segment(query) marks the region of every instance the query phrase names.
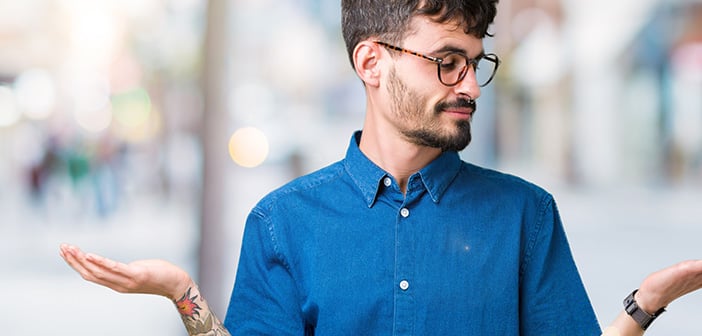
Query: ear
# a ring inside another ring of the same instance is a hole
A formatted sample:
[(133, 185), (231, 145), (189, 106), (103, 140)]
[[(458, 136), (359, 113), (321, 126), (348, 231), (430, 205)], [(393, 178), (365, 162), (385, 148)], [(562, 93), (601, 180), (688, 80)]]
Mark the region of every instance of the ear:
[(382, 54), (381, 46), (369, 40), (366, 40), (359, 43), (354, 49), (353, 58), (355, 70), (360, 79), (368, 86), (378, 86), (380, 82), (381, 69), (380, 69)]

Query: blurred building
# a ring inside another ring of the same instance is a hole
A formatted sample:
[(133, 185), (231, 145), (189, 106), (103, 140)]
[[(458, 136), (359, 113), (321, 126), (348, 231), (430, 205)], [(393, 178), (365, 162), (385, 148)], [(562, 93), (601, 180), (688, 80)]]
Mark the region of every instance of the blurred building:
[(496, 22), (496, 45), (505, 62), (498, 82), (497, 134), (497, 164), (515, 169), (553, 176), (556, 180), (579, 186), (686, 183), (700, 183), (700, 132), (702, 113), (700, 106), (699, 36), (702, 32), (699, 22), (700, 1), (572, 2), (555, 0), (501, 1), (502, 11)]
[(702, 2), (695, 1), (659, 2), (616, 61), (621, 64), (622, 82), (621, 89), (623, 118), (621, 131), (623, 140), (624, 158), (628, 173), (645, 176), (651, 179), (658, 179), (670, 183), (680, 183), (699, 182), (702, 175)]

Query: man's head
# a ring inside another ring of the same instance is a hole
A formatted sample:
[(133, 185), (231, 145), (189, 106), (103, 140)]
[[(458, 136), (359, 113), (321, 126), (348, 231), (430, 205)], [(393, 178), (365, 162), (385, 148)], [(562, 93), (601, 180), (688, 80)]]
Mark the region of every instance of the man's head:
[(397, 44), (410, 32), (410, 22), (413, 17), (420, 16), (425, 16), (437, 23), (459, 22), (465, 33), (481, 39), (488, 35), (488, 27), (493, 21), (496, 14), (496, 7), (498, 0), (342, 0), (342, 31), (348, 54), (353, 67), (353, 51), (358, 43), (372, 37), (391, 43)]
[(471, 141), (470, 122), (475, 111), (475, 101), (480, 95), (480, 87), (486, 82), (480, 74), (487, 73), (489, 79), (499, 61), (495, 55), (485, 55), (482, 41), (496, 13), (496, 0), (414, 0), (342, 0), (343, 32), (354, 69), (365, 85), (367, 97), (367, 114), (364, 129), (380, 134), (397, 134), (405, 141), (424, 147), (458, 151), (464, 149)]

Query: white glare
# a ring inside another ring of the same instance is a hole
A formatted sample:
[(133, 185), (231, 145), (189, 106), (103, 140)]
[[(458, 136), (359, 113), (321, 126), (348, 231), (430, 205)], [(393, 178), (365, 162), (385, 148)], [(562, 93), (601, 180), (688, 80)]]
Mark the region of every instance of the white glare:
[(17, 107), (15, 96), (12, 90), (5, 86), (0, 86), (0, 127), (5, 127), (10, 126), (16, 123), (20, 118), (20, 113)]
[(31, 69), (20, 74), (15, 83), (15, 91), (18, 107), (28, 118), (36, 120), (42, 120), (49, 117), (53, 109), (56, 99), (56, 90), (51, 76), (47, 71), (40, 69)]

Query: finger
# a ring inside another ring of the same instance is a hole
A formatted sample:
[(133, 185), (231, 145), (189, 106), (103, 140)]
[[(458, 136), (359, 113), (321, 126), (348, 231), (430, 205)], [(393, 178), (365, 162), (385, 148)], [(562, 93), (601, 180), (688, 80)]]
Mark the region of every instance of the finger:
[(124, 277), (117, 273), (111, 271), (110, 267), (104, 267), (105, 264), (109, 265), (115, 262), (93, 254), (87, 254), (83, 252), (78, 248), (74, 246), (67, 245), (62, 248), (63, 255), (68, 263), (72, 267), (80, 274), (83, 279), (112, 289), (119, 292), (125, 291), (124, 285), (125, 281)]
[(134, 276), (134, 272), (129, 265), (119, 262), (113, 260), (108, 258), (93, 254), (87, 254), (85, 258), (87, 262), (94, 266), (93, 270), (98, 271), (103, 274), (113, 276), (114, 278), (125, 279), (130, 279)]
[(82, 252), (74, 246), (66, 245), (61, 245), (61, 255), (68, 264), (84, 278), (88, 275), (88, 270), (84, 266), (83, 259), (81, 258)]
[(60, 250), (62, 256), (71, 267), (79, 273), (84, 280), (106, 287), (121, 293), (139, 292), (139, 287), (135, 281), (134, 270), (128, 265), (91, 253), (85, 253), (75, 246), (67, 245), (62, 245)]
[(157, 260), (141, 260), (135, 263), (127, 264), (110, 259), (103, 256), (92, 253), (85, 253), (77, 247), (63, 243), (60, 248), (60, 255), (68, 262), (74, 265), (78, 268), (84, 269), (88, 272), (93, 272), (99, 270), (112, 274), (121, 275), (127, 278), (134, 278), (139, 275), (140, 271), (144, 271), (144, 265), (151, 265), (155, 267), (161, 267), (168, 262)]
[(62, 243), (59, 248), (59, 253), (62, 258), (65, 259), (65, 255), (64, 251), (67, 247), (68, 245), (64, 243)]
[(125, 265), (103, 257), (93, 254), (86, 254), (84, 257), (84, 262), (83, 264), (90, 276), (88, 280), (113, 289), (119, 292), (124, 292), (129, 282), (129, 277), (125, 273)]

